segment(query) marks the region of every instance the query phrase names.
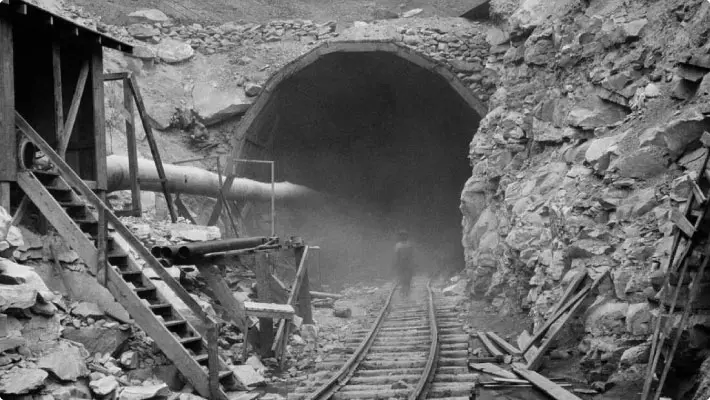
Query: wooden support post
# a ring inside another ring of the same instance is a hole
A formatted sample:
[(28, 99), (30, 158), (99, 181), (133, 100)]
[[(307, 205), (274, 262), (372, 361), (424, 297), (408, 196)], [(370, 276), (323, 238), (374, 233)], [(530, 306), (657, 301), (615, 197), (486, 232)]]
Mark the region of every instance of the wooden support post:
[(219, 381), (219, 372), (220, 368), (218, 350), (218, 327), (216, 322), (211, 318), (209, 318), (207, 328), (206, 337), (208, 348), (208, 368), (210, 400), (216, 400), (220, 399), (219, 390), (220, 392)]
[(135, 76), (131, 75), (126, 81), (128, 82), (133, 94), (140, 117), (144, 128), (151, 152), (151, 153), (156, 165), (156, 169), (161, 180), (161, 184), (169, 213), (173, 223), (177, 221), (177, 216), (173, 205), (167, 187), (164, 168), (157, 145), (154, 139), (152, 128), (149, 122), (147, 113)]
[[(91, 52), (90, 66), (93, 119), (93, 124), (95, 156), (95, 164), (96, 194), (102, 202), (106, 203), (107, 178), (105, 120), (104, 95), (103, 72), (103, 48), (99, 45), (94, 45)], [(105, 286), (108, 278), (106, 271), (107, 265), (106, 259), (107, 249), (107, 228), (106, 213), (104, 208), (96, 209), (98, 220), (96, 243), (97, 251), (97, 268), (96, 275)], [(62, 150), (66, 151), (74, 120), (64, 133)], [(77, 99), (75, 92), (75, 99), (78, 104), (81, 97), (80, 92)], [(70, 117), (75, 119), (76, 113), (72, 114), (70, 109)], [(83, 77), (84, 83), (87, 77)], [(81, 88), (77, 86), (77, 92)], [(78, 85), (83, 86), (81, 81)], [(82, 67), (82, 74), (83, 70), (87, 67)], [(64, 156), (63, 152), (59, 155)]]
[[(71, 137), (86, 83), (90, 68), (91, 67), (93, 75), (93, 72), (95, 62), (94, 59), (93, 53), (91, 62), (85, 62), (82, 66), (79, 75), (70, 107), (62, 132), (62, 136), (57, 148), (59, 156), (64, 157)], [(94, 86), (93, 81), (97, 79), (103, 84), (100, 80), (104, 71), (101, 71), (101, 75), (97, 78), (92, 78), (92, 87)], [(103, 99), (103, 88), (101, 85), (101, 99)], [(101, 108), (103, 111), (103, 102)], [(102, 69), (102, 61), (100, 64)], [(102, 131), (106, 129), (103, 127)], [(104, 114), (102, 110), (102, 116)], [(94, 108), (94, 113), (96, 112)]]
[[(268, 254), (260, 253), (255, 256), (255, 271), (258, 288), (258, 301), (270, 303), (272, 298), (268, 289), (268, 275), (270, 272), (270, 262)], [(270, 357), (274, 354), (272, 348), (274, 341), (273, 318), (259, 318), (259, 349), (261, 357)]]
[(216, 299), (222, 306), (231, 320), (236, 324), (246, 337), (247, 325), (247, 320), (244, 305), (237, 300), (221, 275), (218, 268), (214, 265), (210, 264), (196, 264), (198, 270), (212, 291)]
[(17, 136), (15, 132), (15, 102), (14, 75), (13, 28), (9, 18), (0, 18), (0, 64), (0, 139), (2, 143), (0, 150), (0, 205), (10, 213), (10, 182), (16, 181), (17, 163)]
[(131, 185), (132, 211), (132, 215), (139, 217), (142, 215), (142, 207), (140, 195), (140, 184), (138, 181), (138, 168), (137, 147), (134, 123), (135, 120), (133, 108), (133, 101), (130, 86), (127, 79), (122, 80), (124, 100), (123, 98), (125, 113), (125, 124), (127, 144), (127, 149), (129, 161), (129, 172)]
[[(309, 248), (307, 246), (295, 248), (296, 255), (296, 259), (298, 262), (298, 267), (296, 275), (287, 303), (288, 304), (294, 306), (300, 295), (304, 279), (307, 275), (307, 261)], [(286, 332), (286, 320), (281, 320), (279, 324), (275, 340), (274, 350), (280, 353), (286, 348), (281, 346), (282, 339)], [(308, 317), (311, 322), (306, 322), (305, 317), (303, 323), (312, 323), (312, 316), (310, 313), (310, 293), (308, 293)]]
[(60, 39), (54, 38), (52, 42), (52, 59), (53, 81), (54, 107), (55, 133), (55, 143), (61, 143), (64, 125), (63, 95), (62, 93), (61, 62)]
[(193, 224), (197, 225), (196, 221), (182, 201), (179, 194), (176, 194), (174, 201), (174, 203), (177, 209), (178, 214), (184, 218), (188, 220)]

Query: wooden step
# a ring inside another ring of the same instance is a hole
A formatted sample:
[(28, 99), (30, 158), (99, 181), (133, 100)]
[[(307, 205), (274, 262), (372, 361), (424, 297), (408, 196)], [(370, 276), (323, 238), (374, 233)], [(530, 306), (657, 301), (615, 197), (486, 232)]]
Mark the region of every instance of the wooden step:
[(201, 354), (193, 357), (197, 362), (201, 364), (207, 362), (208, 362), (209, 357), (208, 354)]
[(179, 326), (183, 326), (186, 325), (186, 321), (184, 320), (174, 320), (170, 321), (166, 321), (164, 324), (166, 327), (171, 328)]
[(183, 346), (189, 346), (202, 341), (202, 338), (198, 336), (195, 336), (191, 337), (183, 338), (179, 339), (179, 341)]

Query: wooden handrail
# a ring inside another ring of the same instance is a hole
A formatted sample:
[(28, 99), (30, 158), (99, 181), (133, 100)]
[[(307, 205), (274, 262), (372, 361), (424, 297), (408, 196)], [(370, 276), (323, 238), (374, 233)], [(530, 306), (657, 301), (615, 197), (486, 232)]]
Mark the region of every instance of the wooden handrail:
[(109, 208), (84, 182), (76, 173), (34, 129), (19, 113), (15, 111), (15, 124), (50, 160), (61, 174), (63, 178), (89, 202), (95, 207), (104, 211), (107, 220), (114, 228), (147, 263), (156, 273), (175, 293), (203, 322), (207, 322), (207, 315), (181, 284), (173, 278), (143, 244), (132, 233)]

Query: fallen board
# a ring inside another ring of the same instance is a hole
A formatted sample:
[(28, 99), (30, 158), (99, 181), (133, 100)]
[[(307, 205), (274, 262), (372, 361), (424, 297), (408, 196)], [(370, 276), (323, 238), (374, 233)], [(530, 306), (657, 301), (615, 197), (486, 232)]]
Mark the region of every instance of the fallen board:
[(498, 366), (494, 364), (488, 363), (470, 363), (469, 366), (474, 369), (480, 371), (484, 372), (489, 374), (508, 379), (515, 379), (517, 378), (515, 374)]
[(248, 302), (244, 302), (247, 315), (259, 318), (290, 319), (292, 319), (295, 312), (294, 308), (291, 305), (283, 304)]
[(506, 340), (499, 336), (494, 332), (486, 332), (487, 336), (494, 342), (510, 355), (518, 356), (522, 352), (517, 348), (506, 341)]
[(485, 332), (478, 331), (477, 335), (479, 339), (490, 354), (495, 357), (500, 357), (504, 356), (503, 352), (498, 349), (490, 340), (486, 334)]
[(528, 370), (521, 364), (515, 363), (513, 366), (513, 371), (520, 376), (527, 380), (533, 385), (551, 397), (556, 400), (581, 400), (581, 399), (565, 389), (541, 375), (533, 371)]

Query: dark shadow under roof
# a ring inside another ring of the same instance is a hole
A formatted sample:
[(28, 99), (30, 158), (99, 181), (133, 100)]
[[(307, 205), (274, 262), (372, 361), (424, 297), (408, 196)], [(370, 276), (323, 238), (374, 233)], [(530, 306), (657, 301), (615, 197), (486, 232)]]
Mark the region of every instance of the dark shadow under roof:
[(0, 9), (5, 8), (11, 13), (15, 13), (41, 20), (45, 20), (46, 23), (58, 30), (67, 33), (67, 36), (84, 37), (92, 37), (102, 46), (129, 53), (133, 52), (133, 46), (117, 39), (77, 23), (38, 6), (23, 0), (0, 0)]

